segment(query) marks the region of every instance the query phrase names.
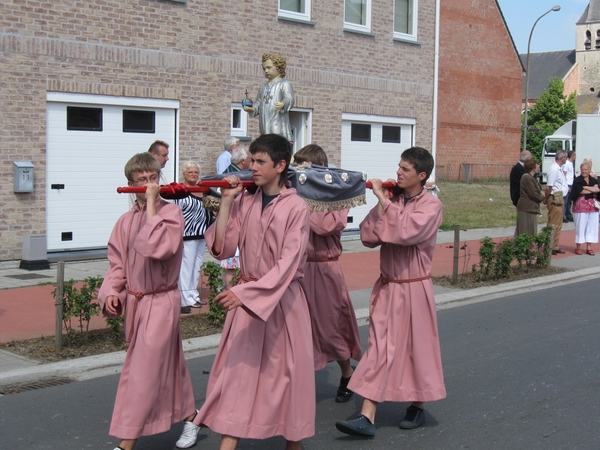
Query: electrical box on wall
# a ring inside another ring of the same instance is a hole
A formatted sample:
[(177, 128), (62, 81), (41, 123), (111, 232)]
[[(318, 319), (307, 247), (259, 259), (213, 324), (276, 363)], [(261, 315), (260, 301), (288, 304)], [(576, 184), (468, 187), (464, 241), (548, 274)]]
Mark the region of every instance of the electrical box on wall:
[(34, 171), (33, 173), (34, 165), (29, 161), (13, 161), (14, 169), (14, 193), (32, 193), (34, 185)]

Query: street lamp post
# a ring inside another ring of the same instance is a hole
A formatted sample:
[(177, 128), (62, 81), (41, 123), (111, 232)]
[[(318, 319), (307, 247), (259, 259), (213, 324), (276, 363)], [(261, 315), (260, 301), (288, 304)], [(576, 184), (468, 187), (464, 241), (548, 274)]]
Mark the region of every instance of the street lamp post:
[(523, 145), (523, 151), (527, 150), (527, 143), (528, 121), (528, 99), (529, 76), (530, 54), (530, 46), (532, 37), (535, 27), (539, 21), (541, 19), (545, 16), (551, 12), (555, 11), (559, 11), (561, 9), (560, 5), (556, 5), (546, 12), (539, 17), (535, 22), (532, 27), (529, 37), (527, 51), (526, 71), (525, 78), (525, 113), (524, 122)]

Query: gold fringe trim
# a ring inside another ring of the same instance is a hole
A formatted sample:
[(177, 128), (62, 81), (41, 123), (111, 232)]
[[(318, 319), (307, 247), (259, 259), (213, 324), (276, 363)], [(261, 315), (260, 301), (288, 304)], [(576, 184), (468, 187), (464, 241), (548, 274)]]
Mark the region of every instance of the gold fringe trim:
[(328, 202), (315, 200), (304, 198), (309, 207), (309, 211), (320, 212), (327, 212), (338, 211), (348, 209), (366, 204), (366, 193), (359, 196), (349, 199), (337, 201)]
[[(366, 193), (350, 199), (329, 202), (327, 201), (320, 201), (301, 197), (308, 205), (310, 211), (319, 212), (327, 212), (338, 211), (348, 209), (366, 204)], [(213, 196), (204, 196), (203, 207), (216, 214), (219, 212), (221, 199)]]

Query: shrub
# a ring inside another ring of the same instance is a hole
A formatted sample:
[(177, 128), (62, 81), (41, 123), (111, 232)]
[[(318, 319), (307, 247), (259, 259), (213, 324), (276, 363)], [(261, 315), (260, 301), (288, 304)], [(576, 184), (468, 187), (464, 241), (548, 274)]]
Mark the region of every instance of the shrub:
[[(76, 287), (79, 282), (73, 280), (65, 281), (63, 288), (63, 310), (62, 319), (64, 328), (69, 336), (77, 332), (72, 323), (73, 318), (77, 318), (79, 332), (82, 333), (89, 330), (89, 324), (91, 317), (99, 315), (100, 311), (100, 307), (97, 301), (97, 292), (103, 280), (103, 277), (88, 277), (82, 283), (81, 289)], [(57, 289), (52, 290), (52, 295), (56, 300)]]
[(496, 279), (501, 278), (510, 278), (513, 274), (512, 263), (516, 260), (516, 271), (518, 272), (533, 265), (534, 259), (536, 267), (542, 268), (548, 266), (552, 247), (551, 239), (553, 232), (552, 227), (544, 227), (537, 235), (533, 236), (526, 234), (522, 234), (513, 239), (506, 239), (496, 245), (490, 237), (486, 237), (481, 240), (481, 244), (479, 252), (480, 259), (479, 266), (473, 265), (472, 269), (475, 277), (478, 281), (487, 279), (492, 274)]
[(208, 300), (209, 304), (209, 310), (206, 316), (209, 321), (214, 324), (220, 326), (224, 323), (227, 311), (216, 302), (213, 300), (217, 295), (224, 290), (223, 277), (224, 269), (217, 263), (210, 261), (206, 261), (202, 267), (202, 273), (206, 276), (209, 289), (209, 296)]

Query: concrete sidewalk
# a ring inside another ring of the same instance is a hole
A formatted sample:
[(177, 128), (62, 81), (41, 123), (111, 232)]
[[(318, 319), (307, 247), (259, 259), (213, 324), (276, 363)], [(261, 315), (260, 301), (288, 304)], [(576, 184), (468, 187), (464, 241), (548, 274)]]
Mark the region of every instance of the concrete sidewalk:
[[(50, 294), (54, 286), (38, 284), (56, 282), (56, 262), (48, 270), (28, 272), (5, 264), (0, 269), (0, 342), (54, 334), (54, 300)], [(483, 301), (517, 293), (549, 288), (557, 283), (566, 284), (600, 276), (600, 254), (596, 257), (574, 255), (574, 235), (573, 224), (565, 224), (561, 237), (561, 246), (567, 254), (552, 257), (552, 265), (568, 269), (564, 274), (542, 277), (468, 290), (448, 288), (435, 285), (436, 301), (440, 309), (472, 302)], [(119, 372), (125, 353), (120, 352), (55, 363), (42, 364), (5, 351), (0, 351), (0, 386), (56, 376), (64, 376), (74, 379), (85, 379)], [(344, 253), (340, 259), (359, 323), (364, 324), (368, 315), (368, 304), (372, 286), (379, 274), (379, 251), (365, 248), (355, 234), (343, 236)], [(486, 236), (498, 239), (514, 235), (514, 227), (471, 230), (461, 233), (461, 238), (459, 274), (471, 270), (471, 266), (478, 262), (479, 241)], [(433, 277), (448, 276), (452, 274), (454, 232), (439, 232), (434, 259)], [(65, 266), (65, 280), (104, 275), (108, 264), (106, 259), (67, 262)], [(220, 335), (185, 340), (183, 344), (187, 358), (213, 353), (218, 344)], [(94, 318), (91, 328), (105, 328), (103, 318)], [(207, 254), (205, 260), (213, 259)]]

